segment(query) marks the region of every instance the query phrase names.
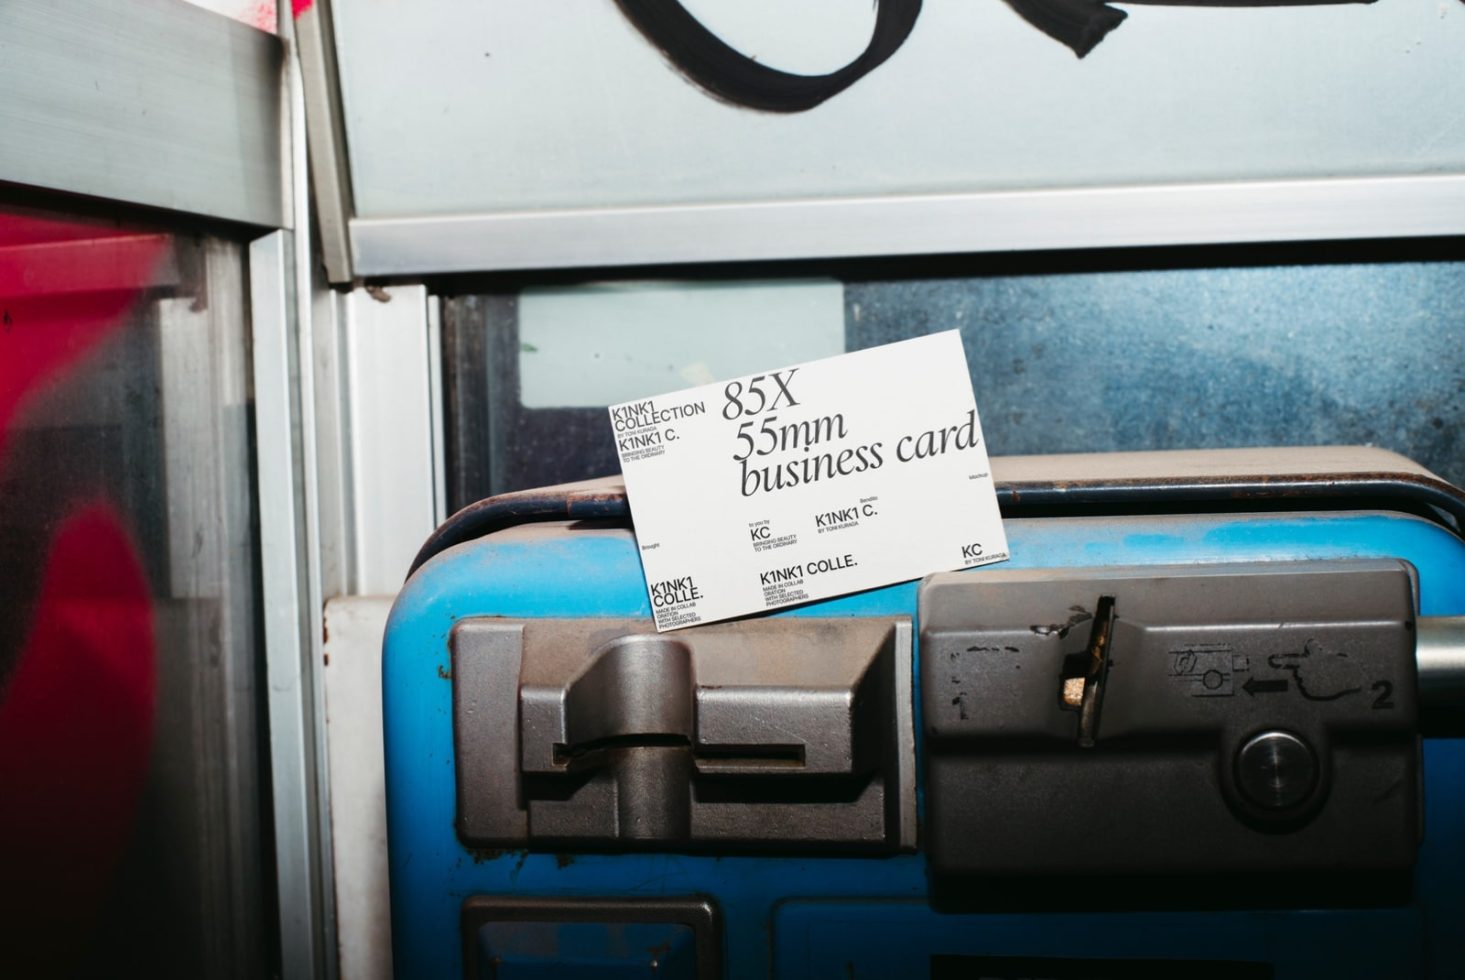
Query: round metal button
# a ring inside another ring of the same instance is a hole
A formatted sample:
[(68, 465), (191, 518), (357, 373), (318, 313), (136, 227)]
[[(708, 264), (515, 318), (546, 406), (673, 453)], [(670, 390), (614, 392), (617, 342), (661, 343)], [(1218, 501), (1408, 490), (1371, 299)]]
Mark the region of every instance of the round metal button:
[(1243, 795), (1256, 806), (1271, 810), (1282, 810), (1295, 806), (1309, 798), (1318, 781), (1318, 765), (1316, 757), (1309, 745), (1296, 735), (1283, 731), (1269, 731), (1256, 736), (1244, 744), (1236, 758), (1235, 770), (1236, 782)]

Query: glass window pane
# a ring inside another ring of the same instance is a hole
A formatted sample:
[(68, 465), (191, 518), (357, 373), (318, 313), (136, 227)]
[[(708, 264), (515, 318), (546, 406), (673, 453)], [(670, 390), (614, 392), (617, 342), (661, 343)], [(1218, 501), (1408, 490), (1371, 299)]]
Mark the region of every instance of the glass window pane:
[(0, 686), (0, 859), (7, 897), (23, 899), (5, 911), (6, 965), (18, 975), (121, 974), (144, 970), (150, 976), (260, 976), (267, 970), (256, 689), (258, 668), (244, 250), (232, 240), (0, 203)]
[[(860, 349), (938, 330), (960, 329), (990, 450), (994, 455), (1280, 445), (1373, 444), (1410, 456), (1455, 483), (1465, 483), (1460, 433), (1465, 430), (1465, 371), (1458, 350), (1465, 319), (1465, 263), (1447, 243), (1366, 242), (1348, 246), (1314, 245), (953, 258), (841, 266), (844, 349)], [(622, 401), (679, 387), (672, 369), (656, 391), (621, 367), (660, 342), (688, 357), (741, 342), (744, 355), (771, 369), (796, 360), (785, 353), (814, 344), (826, 328), (817, 317), (780, 324), (777, 343), (708, 316), (624, 323), (612, 312), (621, 283), (541, 288), (532, 285), (451, 296), (444, 300), (450, 510), (492, 493), (618, 472), (612, 437), (595, 392), (617, 380), (639, 380), (647, 390), (622, 393)], [(528, 320), (527, 312), (548, 295), (606, 313), (598, 333)], [(734, 292), (742, 283), (711, 277), (683, 285), (691, 296), (709, 285)], [(756, 370), (728, 364), (715, 378)], [(574, 382), (592, 370), (604, 374), (594, 384)]]

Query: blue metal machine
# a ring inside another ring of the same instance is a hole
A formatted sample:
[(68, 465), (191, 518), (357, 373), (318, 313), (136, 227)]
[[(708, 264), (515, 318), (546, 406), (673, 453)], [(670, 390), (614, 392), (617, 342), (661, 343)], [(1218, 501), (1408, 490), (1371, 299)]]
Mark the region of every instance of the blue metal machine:
[(1449, 737), (1465, 648), (1465, 617), (1465, 497), (1399, 456), (1366, 449), (993, 459), (1013, 560), (723, 625), (656, 636), (624, 492), (609, 482), (494, 497), (455, 516), (427, 544), (390, 617), (383, 657), (394, 963), (398, 977), (1258, 977), (1458, 977), (1465, 942), (1465, 744)]

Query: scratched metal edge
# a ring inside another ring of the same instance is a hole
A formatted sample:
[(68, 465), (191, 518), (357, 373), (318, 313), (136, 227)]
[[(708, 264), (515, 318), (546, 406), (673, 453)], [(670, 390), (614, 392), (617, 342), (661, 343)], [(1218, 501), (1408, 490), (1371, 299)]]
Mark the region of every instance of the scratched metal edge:
[[(1396, 501), (1410, 511), (1417, 511), (1458, 536), (1465, 536), (1465, 491), (1426, 472), (1378, 470), (1278, 476), (1269, 473), (1204, 475), (1053, 479), (1040, 481), (996, 481), (996, 495), (1005, 517), (1057, 506), (1094, 509), (1120, 506), (1279, 500), (1317, 502), (1351, 500)], [(408, 578), (438, 552), (515, 524), (562, 520), (623, 520), (632, 516), (624, 487), (617, 477), (492, 496), (469, 505), (451, 516), (430, 535), (412, 562)]]
[(748, 201), (744, 202), (352, 218), (348, 226), (357, 275), (382, 276), (695, 263), (1285, 241), (1325, 241), (1461, 235), (1465, 172), (1340, 178), (1284, 179)]

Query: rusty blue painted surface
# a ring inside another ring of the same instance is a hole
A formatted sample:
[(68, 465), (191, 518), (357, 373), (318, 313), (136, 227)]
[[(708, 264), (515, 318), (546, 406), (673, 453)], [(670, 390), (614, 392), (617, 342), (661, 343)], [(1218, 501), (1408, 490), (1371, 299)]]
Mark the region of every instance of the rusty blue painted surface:
[[(1369, 909), (1175, 910), (1157, 896), (1155, 911), (1110, 911), (1100, 894), (1083, 914), (941, 913), (931, 909), (925, 857), (764, 856), (657, 853), (559, 855), (535, 852), (474, 852), (454, 835), (454, 760), (448, 631), (461, 618), (478, 615), (521, 617), (650, 616), (633, 535), (624, 527), (541, 525), (462, 544), (429, 560), (405, 586), (388, 625), (384, 657), (387, 790), (396, 969), (399, 976), (448, 978), (462, 975), (459, 908), (467, 896), (712, 896), (722, 909), (727, 976), (930, 976), (935, 952), (967, 955), (1198, 958), (1271, 964), (1276, 980), (1322, 977), (1450, 976), (1465, 954), (1465, 935), (1453, 927), (1465, 912), (1465, 742), (1430, 739), (1425, 751), (1427, 831), (1409, 903)], [(1007, 526), (1015, 567), (1048, 567), (1395, 556), (1412, 562), (1419, 574), (1422, 615), (1465, 614), (1465, 544), (1440, 526), (1412, 517), (1372, 513), (1305, 515), (1266, 514), (1009, 520)], [(792, 616), (917, 615), (913, 582), (795, 609)]]

